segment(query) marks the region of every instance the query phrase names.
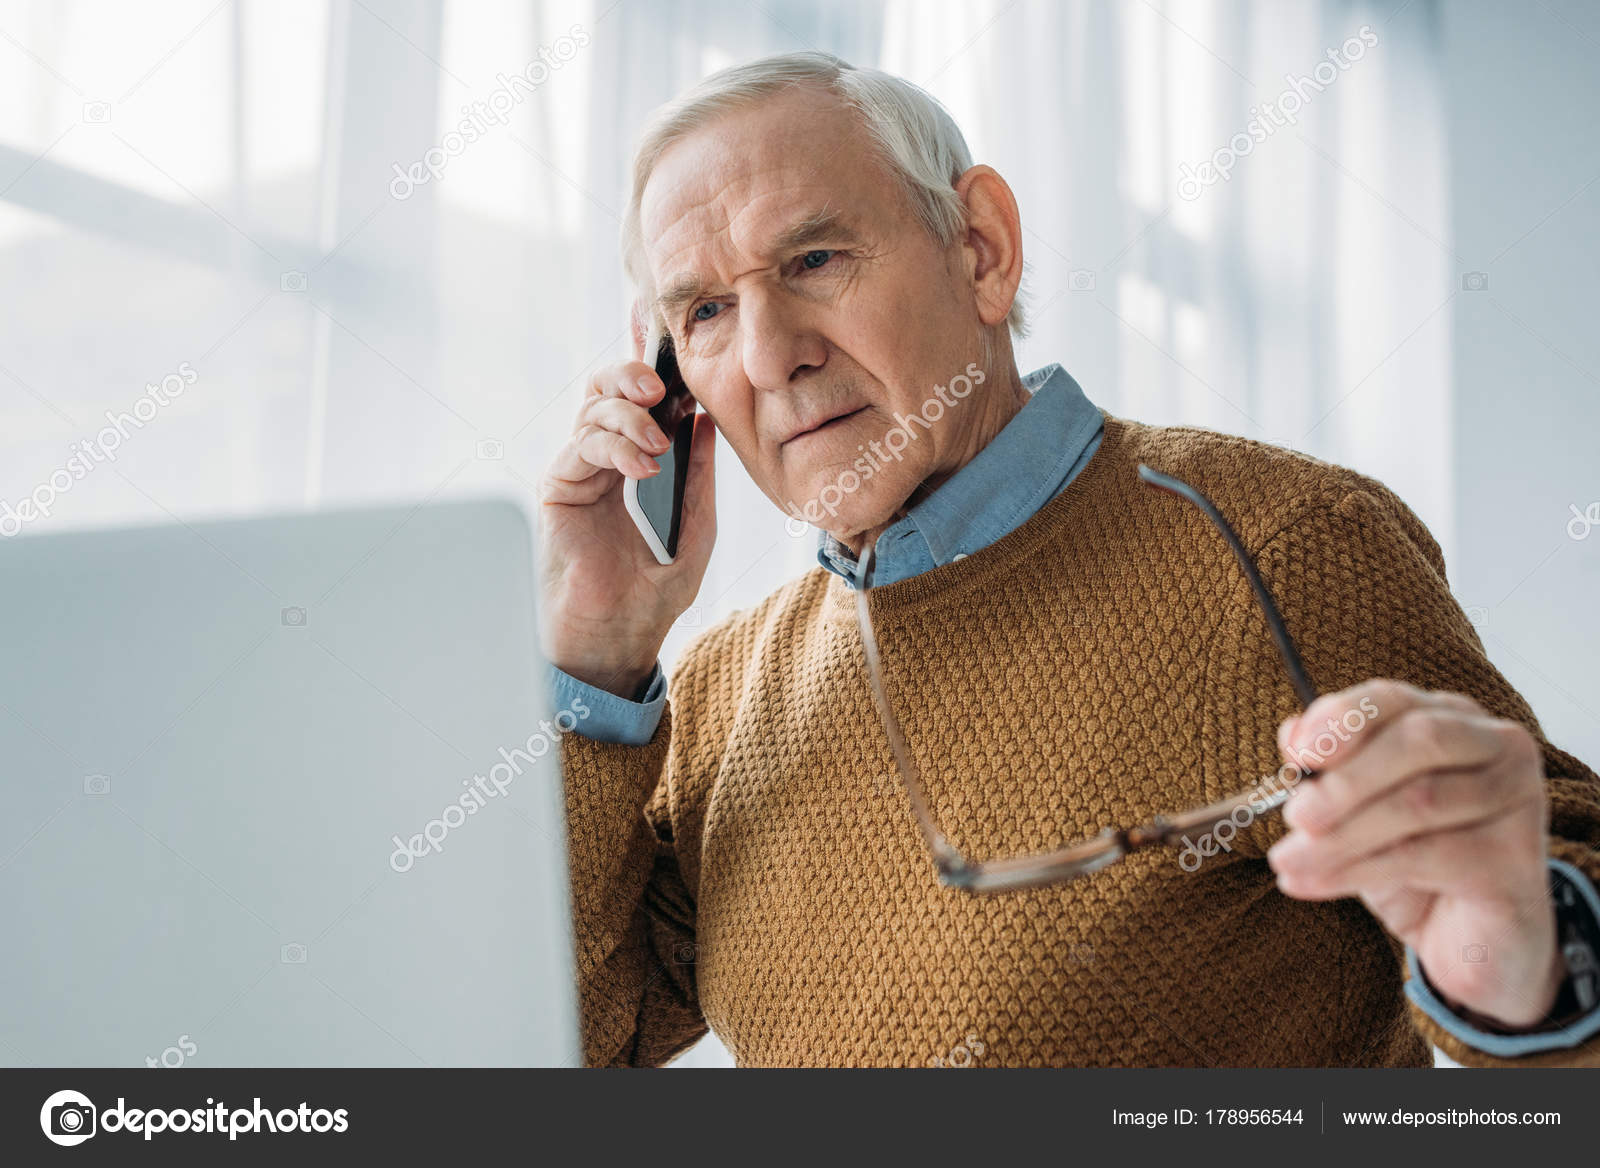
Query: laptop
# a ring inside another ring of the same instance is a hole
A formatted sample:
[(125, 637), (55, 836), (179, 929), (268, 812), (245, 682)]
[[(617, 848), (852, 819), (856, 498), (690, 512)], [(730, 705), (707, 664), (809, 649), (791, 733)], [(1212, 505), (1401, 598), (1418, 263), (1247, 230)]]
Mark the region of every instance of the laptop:
[(536, 637), (532, 541), (525, 513), (513, 502), (485, 501), (310, 513), (100, 531), (28, 534), (0, 541), (0, 939), (0, 1064), (63, 1066), (577, 1066), (580, 1054), (558, 741), (577, 721), (549, 707)]

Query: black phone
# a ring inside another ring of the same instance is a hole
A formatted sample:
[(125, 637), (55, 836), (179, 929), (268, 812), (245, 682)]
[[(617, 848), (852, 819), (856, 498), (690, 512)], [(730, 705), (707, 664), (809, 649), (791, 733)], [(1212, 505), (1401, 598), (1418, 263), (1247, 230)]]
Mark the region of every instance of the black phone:
[(677, 553), (697, 405), (678, 368), (670, 335), (654, 325), (647, 340), (644, 359), (660, 376), (666, 388), (663, 399), (650, 409), (651, 417), (672, 443), (656, 460), (661, 469), (659, 474), (643, 480), (626, 479), (623, 498), (628, 513), (659, 563), (671, 564)]

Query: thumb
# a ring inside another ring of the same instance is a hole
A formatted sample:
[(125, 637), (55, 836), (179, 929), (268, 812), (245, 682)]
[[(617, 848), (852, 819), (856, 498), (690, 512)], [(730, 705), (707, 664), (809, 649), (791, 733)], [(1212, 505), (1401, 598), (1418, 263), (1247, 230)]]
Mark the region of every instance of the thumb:
[(715, 507), (715, 467), (716, 427), (709, 414), (702, 411), (695, 415), (693, 437), (684, 500), (683, 538), (701, 554), (708, 556), (715, 537), (716, 526)]

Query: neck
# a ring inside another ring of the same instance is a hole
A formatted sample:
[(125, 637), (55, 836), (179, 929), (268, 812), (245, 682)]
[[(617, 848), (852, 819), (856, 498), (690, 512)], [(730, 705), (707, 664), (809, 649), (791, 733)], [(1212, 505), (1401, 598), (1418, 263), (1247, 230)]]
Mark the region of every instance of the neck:
[(905, 516), (911, 508), (931, 494), (978, 455), (1023, 408), (1030, 396), (1014, 363), (1007, 363), (1004, 378), (989, 383), (978, 410), (969, 416), (967, 429), (950, 454), (935, 471), (917, 485), (903, 503), (882, 523), (864, 531), (838, 538), (858, 557), (864, 547), (872, 545), (887, 528)]

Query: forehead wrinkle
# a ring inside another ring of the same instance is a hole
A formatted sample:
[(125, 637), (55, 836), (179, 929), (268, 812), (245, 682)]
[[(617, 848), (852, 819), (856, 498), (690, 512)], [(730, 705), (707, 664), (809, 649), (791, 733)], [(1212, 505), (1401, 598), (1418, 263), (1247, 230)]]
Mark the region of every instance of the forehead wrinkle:
[[(663, 273), (655, 303), (663, 315), (700, 295), (713, 283), (735, 284), (746, 272), (721, 276), (741, 254), (755, 258), (758, 271), (783, 249), (793, 247), (821, 225), (811, 221), (832, 210), (841, 197), (847, 205), (857, 201), (864, 175), (840, 162), (842, 140), (865, 147), (870, 168), (878, 169), (875, 147), (865, 139), (858, 118), (831, 95), (823, 95), (826, 111), (819, 118), (815, 93), (806, 97), (807, 117), (798, 121), (789, 115), (778, 129), (753, 136), (745, 131), (748, 121), (724, 136), (709, 126), (701, 131), (700, 147), (683, 150), (693, 139), (680, 142), (658, 161), (658, 177), (669, 182), (674, 166), (683, 177), (652, 198), (655, 219), (672, 216), (647, 242), (655, 272)], [(801, 145), (826, 127), (829, 147), (819, 160), (796, 156)], [(764, 232), (765, 223), (781, 214), (788, 221)], [(786, 199), (787, 205), (768, 212), (772, 201)], [(831, 115), (836, 109), (843, 113), (843, 125)], [(688, 204), (674, 215), (674, 202)], [(800, 203), (800, 219), (790, 208)], [(803, 201), (792, 196), (810, 190)]]
[[(668, 210), (674, 198), (688, 198), (694, 205), (653, 235), (659, 241), (695, 209), (720, 209), (732, 223), (734, 198), (757, 187), (765, 178), (777, 192), (809, 184), (823, 187), (824, 171), (834, 177), (830, 187), (859, 187), (863, 177), (850, 162), (850, 154), (865, 155), (867, 167), (876, 170), (879, 151), (855, 109), (825, 87), (803, 84), (749, 108), (723, 115), (672, 144), (658, 159), (643, 199), (658, 212)], [(673, 172), (682, 178), (666, 192), (657, 184)]]

